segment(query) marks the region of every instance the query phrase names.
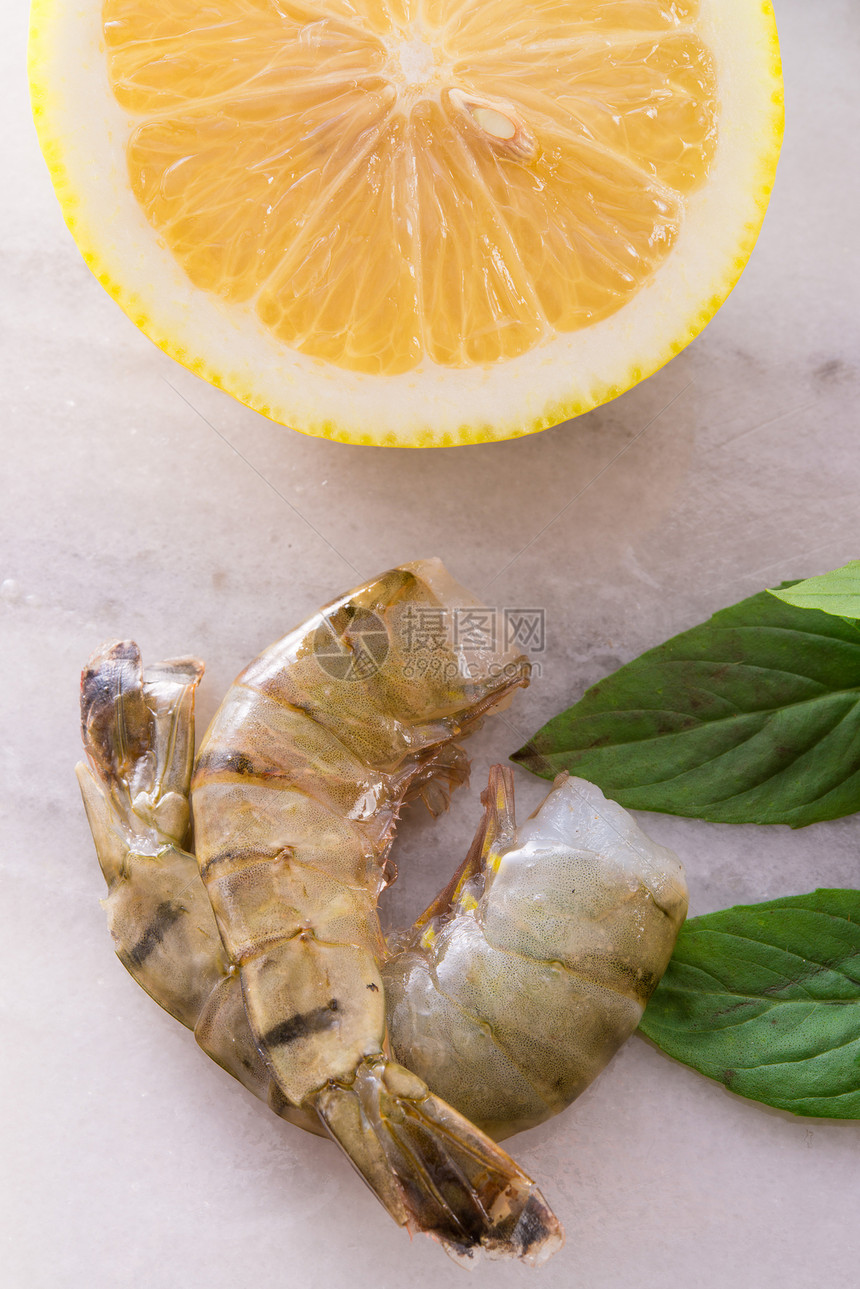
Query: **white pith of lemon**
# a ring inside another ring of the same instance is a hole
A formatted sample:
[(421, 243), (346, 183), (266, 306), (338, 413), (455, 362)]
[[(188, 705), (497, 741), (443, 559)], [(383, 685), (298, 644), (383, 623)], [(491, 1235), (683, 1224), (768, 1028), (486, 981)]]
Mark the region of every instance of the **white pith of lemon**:
[[(355, 443), (428, 446), (501, 439), (540, 430), (614, 397), (664, 364), (704, 327), (739, 278), (760, 229), (776, 168), (782, 129), (782, 86), (773, 9), (761, 0), (486, 0), (406, 7), (406, 2), (216, 0), (205, 9), (186, 0), (106, 0), (36, 0), (31, 23), (31, 88), (39, 138), (68, 224), (89, 267), (137, 325), (169, 355), (262, 413), (300, 431)], [(124, 107), (110, 86), (104, 15), (111, 21), (111, 67)], [(273, 42), (272, 24), (297, 39)], [(196, 16), (183, 42), (183, 12)], [(671, 132), (680, 121), (694, 142)]]

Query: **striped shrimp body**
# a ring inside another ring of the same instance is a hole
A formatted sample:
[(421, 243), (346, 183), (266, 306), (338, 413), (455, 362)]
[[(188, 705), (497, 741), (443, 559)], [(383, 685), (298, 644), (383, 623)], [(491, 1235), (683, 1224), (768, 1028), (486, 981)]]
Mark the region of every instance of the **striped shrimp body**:
[(143, 669), (139, 652), (134, 642), (115, 642), (95, 651), (82, 675), (81, 698), (83, 740), (88, 760), (75, 768), (108, 893), (104, 904), (117, 954), (132, 976), (164, 1009), (189, 1028), (209, 1056), (286, 1119), (318, 1135), (324, 1132), (318, 1117), (288, 1104), (271, 1078), (247, 1023), (238, 973), (224, 949), (195, 856), (186, 849), (190, 831), (189, 793), (194, 741), (193, 697), (204, 667), (196, 658), (176, 659)]
[(396, 1220), (432, 1232), (453, 1252), (485, 1251), (543, 1258), (560, 1242), (559, 1227), (536, 1188), (483, 1133), (429, 1092), (424, 1081), (389, 1057), (382, 966), (386, 951), (377, 913), (377, 899), (390, 874), (386, 858), (403, 801), (419, 794), (436, 810), (467, 773), (467, 760), (455, 742), (529, 677), (525, 658), (458, 650), (449, 618), (437, 622), (435, 666), (416, 668), (408, 616), (471, 602), (435, 560), (394, 570), (337, 601), (251, 663), (229, 690), (201, 746), (192, 788), (197, 860), (226, 952), (238, 970), (248, 1025), (271, 1076), (288, 1106), (317, 1116)]
[(564, 1108), (583, 1091), (637, 1027), (645, 1005), (666, 968), (687, 909), (687, 891), (681, 864), (672, 852), (650, 841), (622, 807), (606, 799), (595, 785), (562, 774), (539, 809), (518, 831), (514, 821), (512, 771), (496, 766), (484, 797), (486, 815), (465, 863), (455, 879), (402, 940), (383, 968), (394, 1054), (497, 1140), (542, 1121)]

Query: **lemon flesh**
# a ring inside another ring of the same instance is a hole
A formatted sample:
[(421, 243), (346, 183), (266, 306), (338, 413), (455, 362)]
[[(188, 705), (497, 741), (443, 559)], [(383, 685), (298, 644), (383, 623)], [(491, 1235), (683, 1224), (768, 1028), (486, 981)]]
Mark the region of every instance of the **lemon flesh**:
[(770, 5), (737, 0), (353, 0), (107, 0), (36, 0), (31, 27), (31, 82), (37, 127), (67, 221), (89, 265), (134, 321), (169, 354), (263, 413), (300, 430), (355, 442), (422, 445), (480, 441), (534, 431), (607, 400), (657, 368), (697, 334), (734, 285), (755, 242), (773, 180), (783, 126), (777, 39)]

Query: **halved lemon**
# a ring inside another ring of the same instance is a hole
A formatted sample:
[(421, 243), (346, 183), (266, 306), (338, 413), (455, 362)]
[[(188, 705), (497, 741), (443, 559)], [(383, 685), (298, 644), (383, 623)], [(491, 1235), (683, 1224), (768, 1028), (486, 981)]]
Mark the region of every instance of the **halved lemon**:
[(34, 0), (30, 44), (32, 99), (41, 143), (68, 226), (90, 268), (136, 324), (167, 353), (265, 415), (307, 433), (358, 443), (423, 446), (501, 439), (542, 429), (606, 401), (657, 369), (699, 333), (736, 283), (758, 235), (776, 169), (784, 117), (779, 52), (771, 4), (752, 0), (103, 0)]

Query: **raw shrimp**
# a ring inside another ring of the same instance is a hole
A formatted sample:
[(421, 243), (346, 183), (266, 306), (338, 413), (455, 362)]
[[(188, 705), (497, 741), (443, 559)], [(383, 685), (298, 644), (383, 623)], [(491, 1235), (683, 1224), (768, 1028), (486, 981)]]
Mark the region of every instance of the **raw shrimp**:
[[(560, 1111), (584, 1089), (630, 1033), (667, 962), (687, 903), (683, 874), (673, 853), (651, 842), (621, 807), (605, 799), (595, 785), (561, 775), (538, 811), (519, 832), (515, 831), (512, 772), (497, 765), (491, 771), (483, 820), (464, 865), (410, 931), (392, 937), (383, 970), (389, 1044), (400, 1062), (420, 1072), (434, 1091), (499, 1141)], [(137, 646), (126, 641), (97, 651), (84, 673), (82, 691), (84, 738), (90, 764), (76, 767), (109, 894), (105, 903), (118, 954), (135, 979), (168, 1011), (193, 1030), (204, 1051), (279, 1114), (310, 1132), (323, 1133), (319, 1118), (286, 1103), (256, 1047), (244, 1011), (239, 978), (223, 949), (194, 856), (180, 849), (186, 835), (193, 735), (193, 693), (203, 666), (190, 658), (142, 670)], [(561, 964), (588, 953), (588, 976), (603, 975), (608, 994), (571, 975)], [(492, 939), (510, 940), (518, 938), (514, 952)], [(523, 927), (532, 933), (524, 946)]]
[[(186, 968), (188, 996), (166, 1004), (182, 1020), (221, 1036), (203, 1046), (247, 1083), (223, 1049), (238, 1019), (237, 975), (250, 1033), (286, 1111), (321, 1122), (398, 1222), (431, 1232), (456, 1256), (471, 1257), (477, 1249), (540, 1262), (561, 1244), (561, 1229), (536, 1187), (495, 1143), (428, 1090), (424, 1081), (389, 1058), (380, 967), (385, 953), (376, 910), (395, 821), (405, 799), (418, 793), (436, 810), (467, 773), (467, 761), (455, 742), (528, 678), (526, 659), (454, 645), (450, 620), (436, 639), (437, 666), (418, 672), (404, 639), (409, 612), (469, 605), (470, 599), (433, 560), (393, 571), (344, 597), (264, 654), (242, 674), (228, 693), (201, 747), (193, 797), (198, 859), (224, 949), (219, 949), (206, 916), (184, 917), (187, 903), (198, 898), (178, 844), (179, 824), (170, 820), (167, 869), (176, 869), (174, 895), (150, 892), (135, 916), (136, 894), (128, 894), (122, 908), (123, 864), (145, 865), (146, 845), (177, 803), (163, 803), (158, 758), (136, 738), (139, 713), (126, 703), (119, 683), (110, 702), (109, 669), (130, 659), (131, 648), (108, 650), (84, 677), (85, 741), (101, 749), (109, 780), (129, 790), (103, 792), (86, 769), (81, 780), (95, 832), (103, 837), (103, 869), (120, 897), (112, 919), (114, 935), (125, 935), (124, 960), (157, 998), (159, 969), (170, 978), (171, 947), (184, 937), (191, 967)], [(192, 693), (196, 663), (164, 665)], [(150, 685), (155, 739), (159, 737), (158, 697)], [(131, 726), (112, 741), (105, 734), (113, 721)], [(170, 740), (171, 718), (165, 701), (160, 734)], [(325, 653), (326, 643), (347, 643), (345, 675), (343, 648)]]
[(667, 965), (688, 906), (682, 866), (674, 853), (650, 841), (627, 812), (588, 782), (561, 774), (540, 808), (516, 831), (511, 770), (495, 766), (484, 799), (486, 814), (464, 865), (383, 965), (392, 1051), (399, 1060), (432, 1083), (433, 1089), (497, 1139), (545, 1120), (577, 1098), (637, 1027), (645, 1006)]
[[(543, 805), (516, 833), (511, 772), (495, 766), (485, 798), (486, 814), (464, 865), (411, 931), (396, 937), (381, 967), (391, 1052), (447, 1101), (498, 1139), (546, 1118), (576, 1097), (629, 1035), (668, 961), (687, 903), (682, 871), (674, 855), (649, 841), (626, 812), (588, 783), (560, 776)], [(91, 767), (77, 767), (110, 896), (106, 902), (118, 953), (133, 975), (164, 1007), (193, 1028), (203, 1049), (284, 1117), (312, 1131), (322, 1131), (319, 1114), (287, 1100), (262, 1058), (249, 1027), (235, 965), (225, 952), (193, 857), (180, 849), (186, 825), (194, 689), (203, 666), (191, 659), (142, 671), (136, 645), (118, 644), (98, 651), (83, 674), (82, 695), (84, 736)], [(452, 670), (487, 675), (505, 671), (500, 659), (458, 657)], [(460, 753), (441, 742), (437, 760), (452, 785), (465, 773)], [(246, 774), (257, 745), (250, 735), (233, 761), (233, 773)], [(425, 773), (412, 780), (435, 809), (443, 803)], [(355, 593), (326, 612), (335, 615), (349, 602), (355, 623), (363, 612)], [(507, 679), (523, 683), (522, 660), (507, 660)], [(554, 1241), (548, 1236), (529, 1259), (547, 1255)], [(437, 567), (433, 585), (444, 585)]]

